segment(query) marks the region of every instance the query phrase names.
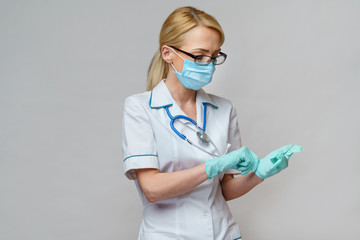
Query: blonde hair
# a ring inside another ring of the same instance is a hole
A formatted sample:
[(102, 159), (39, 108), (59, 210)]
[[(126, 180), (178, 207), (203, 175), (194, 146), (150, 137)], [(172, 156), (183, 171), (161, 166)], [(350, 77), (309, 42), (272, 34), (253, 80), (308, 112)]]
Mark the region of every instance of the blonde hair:
[(168, 45), (176, 47), (182, 47), (180, 46), (184, 39), (184, 34), (193, 28), (197, 26), (203, 26), (211, 28), (219, 32), (220, 36), (220, 42), (222, 46), (225, 38), (222, 28), (215, 18), (208, 14), (203, 11), (197, 9), (193, 7), (187, 6), (189, 7), (182, 7), (177, 9), (170, 14), (163, 24), (160, 32), (159, 41), (159, 48), (156, 52), (151, 61), (150, 65), (148, 69), (147, 86), (148, 91), (152, 90), (160, 81), (166, 77), (169, 70), (168, 64), (163, 60), (161, 52), (161, 47), (164, 45)]

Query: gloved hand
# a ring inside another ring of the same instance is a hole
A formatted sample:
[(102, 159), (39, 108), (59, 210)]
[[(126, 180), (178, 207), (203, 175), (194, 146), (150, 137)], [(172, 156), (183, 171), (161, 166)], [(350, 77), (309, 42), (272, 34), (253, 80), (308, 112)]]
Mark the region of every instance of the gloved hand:
[(254, 172), (257, 168), (259, 163), (259, 159), (257, 155), (248, 148), (244, 146), (234, 151), (220, 157), (207, 160), (205, 164), (205, 167), (208, 178), (210, 179), (219, 174), (223, 171), (230, 169), (234, 169), (240, 171), (241, 171), (241, 175), (245, 175), (251, 170)]
[(262, 159), (261, 159), (255, 172), (256, 175), (263, 179), (270, 177), (278, 173), (284, 169), (288, 167), (288, 161), (291, 155), (295, 152), (302, 152), (303, 150), (302, 146), (296, 145), (286, 145), (272, 152)]

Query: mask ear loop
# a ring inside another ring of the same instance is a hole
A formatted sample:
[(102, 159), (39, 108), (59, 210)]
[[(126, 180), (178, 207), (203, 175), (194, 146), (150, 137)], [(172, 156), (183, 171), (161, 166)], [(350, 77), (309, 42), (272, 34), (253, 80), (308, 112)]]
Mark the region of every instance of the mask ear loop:
[(174, 63), (170, 63), (170, 64), (174, 70), (176, 73), (177, 71), (174, 65), (172, 64)]
[[(185, 61), (185, 59), (178, 54), (172, 47), (169, 47), (175, 54), (183, 60)], [(177, 72), (178, 72), (173, 64), (174, 63), (170, 63), (170, 64), (176, 73)]]
[(185, 59), (178, 54), (172, 47), (169, 47), (173, 52), (183, 60), (185, 61)]

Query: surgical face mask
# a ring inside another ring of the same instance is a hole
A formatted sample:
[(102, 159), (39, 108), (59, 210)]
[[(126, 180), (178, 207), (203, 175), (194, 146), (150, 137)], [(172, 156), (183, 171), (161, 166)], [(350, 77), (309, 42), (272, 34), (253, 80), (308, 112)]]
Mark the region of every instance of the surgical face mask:
[(210, 83), (215, 70), (215, 66), (213, 62), (210, 63), (205, 65), (206, 64), (198, 64), (192, 61), (183, 58), (178, 54), (171, 48), (174, 53), (185, 61), (184, 62), (182, 73), (177, 72), (177, 71), (172, 63), (171, 64), (171, 65), (175, 71), (174, 72), (181, 83), (186, 89), (189, 89), (198, 90), (203, 87)]

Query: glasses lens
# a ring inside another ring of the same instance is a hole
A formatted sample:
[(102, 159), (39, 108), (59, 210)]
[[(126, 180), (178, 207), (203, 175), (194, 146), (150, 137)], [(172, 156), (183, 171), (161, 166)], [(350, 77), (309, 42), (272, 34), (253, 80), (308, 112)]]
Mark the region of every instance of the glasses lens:
[(198, 56), (198, 58), (196, 58), (194, 62), (200, 65), (208, 65), (211, 61), (212, 60), (211, 57), (207, 56), (203, 55), (205, 56)]
[(221, 55), (220, 55), (218, 56), (217, 56), (215, 61), (214, 62), (215, 65), (219, 65), (225, 62), (225, 58), (226, 60), (225, 56)]
[(213, 62), (214, 65), (219, 65), (225, 62), (226, 58), (227, 57), (221, 54), (222, 55), (219, 55), (214, 59), (209, 56), (204, 56), (206, 55), (201, 56), (197, 56), (199, 57), (194, 60), (194, 61), (196, 64), (203, 65), (207, 65), (211, 62)]

